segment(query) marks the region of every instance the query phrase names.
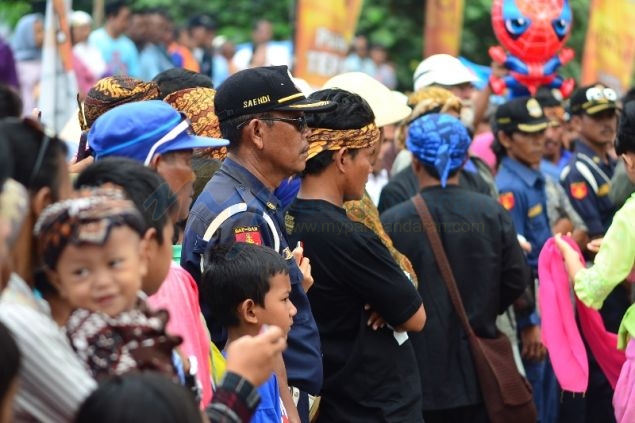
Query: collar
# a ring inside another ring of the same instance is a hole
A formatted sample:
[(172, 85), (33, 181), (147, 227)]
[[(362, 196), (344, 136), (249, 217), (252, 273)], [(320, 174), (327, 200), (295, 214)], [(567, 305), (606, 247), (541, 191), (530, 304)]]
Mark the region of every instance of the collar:
[(609, 164), (611, 163), (611, 159), (608, 156), (604, 157), (598, 156), (591, 147), (589, 147), (586, 143), (579, 139), (575, 143), (574, 152), (583, 154), (589, 157), (592, 161), (598, 165), (605, 165), (605, 159), (608, 160)]
[(544, 186), (544, 176), (537, 170), (532, 169), (521, 163), (509, 157), (505, 157), (502, 161), (502, 165), (510, 171), (520, 177), (526, 185), (533, 187), (537, 185), (537, 181), (540, 181)]
[(249, 190), (269, 209), (275, 212), (280, 208), (280, 202), (273, 192), (268, 189), (256, 176), (251, 173), (243, 166), (229, 158), (226, 158), (220, 170), (240, 184), (238, 188), (243, 187)]

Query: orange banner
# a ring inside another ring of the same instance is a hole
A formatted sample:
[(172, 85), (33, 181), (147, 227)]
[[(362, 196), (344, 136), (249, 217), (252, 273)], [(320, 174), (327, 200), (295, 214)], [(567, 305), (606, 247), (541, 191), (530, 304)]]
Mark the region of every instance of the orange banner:
[(586, 85), (599, 81), (615, 89), (619, 94), (623, 94), (629, 89), (634, 68), (635, 54), (635, 28), (633, 24), (635, 17), (635, 0), (591, 0), (589, 26), (584, 47), (581, 82)]
[(331, 77), (340, 72), (350, 44), (355, 32), (363, 0), (297, 0), (296, 7), (296, 14), (295, 57), (294, 76), (305, 79), (312, 87), (319, 87)]
[(459, 55), (463, 20), (464, 0), (429, 0), (426, 2), (425, 17), (424, 40), (424, 57), (436, 54), (445, 53), (456, 57)]

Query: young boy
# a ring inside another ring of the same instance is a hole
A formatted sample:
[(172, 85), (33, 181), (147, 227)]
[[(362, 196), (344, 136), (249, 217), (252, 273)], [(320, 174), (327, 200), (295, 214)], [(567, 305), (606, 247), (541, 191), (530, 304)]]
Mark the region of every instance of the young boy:
[[(235, 340), (245, 335), (257, 335), (265, 325), (274, 325), (280, 327), (286, 336), (291, 328), (297, 310), (289, 298), (291, 287), (288, 267), (284, 259), (273, 249), (253, 244), (237, 243), (230, 247), (220, 246), (206, 251), (201, 285), (203, 298), (208, 305), (214, 318), (228, 330), (227, 347)], [(255, 423), (287, 422), (287, 415), (280, 398), (276, 376), (272, 373), (271, 378), (259, 388), (261, 402), (252, 420)]]
[(152, 370), (160, 371), (172, 377), (177, 376), (173, 361), (174, 349), (182, 340), (165, 333), (168, 314), (164, 311), (153, 312), (138, 295), (147, 269), (144, 235), (147, 229), (142, 217), (131, 201), (125, 199), (119, 190), (96, 190), (87, 192), (87, 196), (55, 203), (44, 210), (35, 227), (35, 232), (39, 239), (40, 252), (49, 279), (74, 309), (66, 325), (66, 333), (74, 350), (97, 381), (112, 375), (133, 371)]

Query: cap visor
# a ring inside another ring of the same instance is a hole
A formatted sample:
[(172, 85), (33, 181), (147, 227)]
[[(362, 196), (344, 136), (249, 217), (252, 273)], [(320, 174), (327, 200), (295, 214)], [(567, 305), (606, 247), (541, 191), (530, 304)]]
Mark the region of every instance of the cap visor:
[(545, 120), (545, 121), (538, 122), (530, 124), (518, 124), (517, 127), (519, 131), (527, 133), (533, 133), (545, 130), (547, 129), (549, 125), (549, 121)]
[(617, 107), (616, 103), (610, 102), (612, 103), (602, 103), (586, 108), (585, 111), (588, 115), (592, 115), (596, 114), (605, 110), (614, 109), (618, 108)]
[(175, 151), (192, 149), (203, 148), (210, 148), (227, 146), (230, 142), (228, 140), (215, 138), (195, 136), (193, 135), (187, 135), (186, 137), (182, 137), (172, 142), (167, 143), (163, 147), (158, 149), (158, 153), (165, 153)]
[(317, 112), (330, 111), (336, 107), (336, 103), (329, 101), (317, 101), (310, 99), (306, 98), (299, 101), (286, 105), (282, 105), (274, 108), (274, 110), (283, 111), (294, 111), (313, 112)]

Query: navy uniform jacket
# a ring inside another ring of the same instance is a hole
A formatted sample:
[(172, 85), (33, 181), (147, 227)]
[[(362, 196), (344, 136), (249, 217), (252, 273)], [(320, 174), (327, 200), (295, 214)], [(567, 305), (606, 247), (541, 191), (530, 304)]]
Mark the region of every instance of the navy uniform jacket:
[(524, 236), (531, 245), (532, 249), (527, 256), (528, 263), (533, 269), (537, 269), (539, 253), (545, 243), (552, 235), (547, 215), (545, 182), (545, 178), (540, 171), (530, 168), (508, 157), (504, 157), (495, 181), (499, 191), (499, 201), (511, 214), (517, 234)]
[[(228, 244), (235, 242), (250, 242), (275, 248), (282, 254), (288, 264), (292, 288), (290, 299), (298, 310), (288, 337), (288, 347), (284, 354), (289, 384), (311, 394), (319, 394), (322, 384), (322, 364), (319, 335), (306, 294), (302, 286), (303, 276), (293, 257), (284, 230), (284, 221), (278, 199), (258, 179), (237, 163), (228, 158), (208, 183), (196, 201), (191, 211), (185, 231), (182, 252), (181, 265), (190, 272), (196, 281), (200, 284), (201, 274), (201, 256), (209, 245)], [(210, 225), (220, 213), (232, 206), (246, 202), (246, 211), (240, 211), (224, 220), (214, 232), (209, 242), (202, 240)]]
[(611, 158), (607, 164), (586, 144), (578, 140), (575, 144), (575, 151), (568, 164), (564, 167), (560, 177), (560, 181), (569, 197), (573, 206), (587, 226), (591, 238), (603, 235), (610, 225), (616, 208), (610, 198), (611, 183), (616, 163)]

